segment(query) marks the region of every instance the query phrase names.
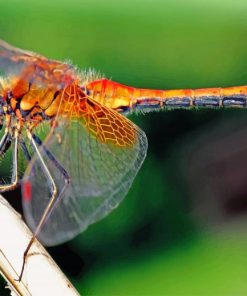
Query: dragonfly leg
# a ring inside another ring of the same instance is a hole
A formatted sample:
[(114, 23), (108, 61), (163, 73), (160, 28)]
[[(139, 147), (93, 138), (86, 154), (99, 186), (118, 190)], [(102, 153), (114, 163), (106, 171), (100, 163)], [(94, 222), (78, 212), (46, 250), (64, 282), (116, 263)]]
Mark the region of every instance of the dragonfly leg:
[(31, 156), (24, 141), (21, 139), (20, 142), (20, 146), (22, 150), (27, 161), (30, 161), (31, 160)]
[(63, 176), (65, 180), (65, 186), (67, 186), (70, 182), (70, 177), (68, 173), (65, 169), (59, 162), (56, 158), (52, 153), (52, 152), (47, 149), (45, 145), (44, 146), (41, 140), (38, 136), (34, 134), (33, 137), (36, 143), (40, 146), (42, 146), (47, 156), (52, 162), (58, 170)]
[(26, 261), (27, 255), (34, 241), (39, 233), (45, 222), (48, 215), (54, 204), (56, 200), (57, 194), (57, 188), (54, 181), (52, 176), (48, 168), (45, 163), (41, 154), (33, 137), (33, 135), (28, 129), (27, 131), (27, 136), (31, 143), (33, 149), (36, 154), (38, 160), (45, 176), (47, 179), (50, 187), (51, 193), (51, 197), (49, 202), (44, 212), (36, 229), (25, 251), (23, 255), (23, 262), (22, 267), (18, 281), (21, 281), (23, 275), (25, 263)]
[(21, 272), (18, 281), (20, 281), (23, 275), (24, 269), (25, 264), (28, 253), (34, 241), (40, 232), (45, 223), (49, 217), (53, 209), (61, 198), (67, 187), (70, 182), (70, 179), (66, 171), (59, 163), (50, 151), (42, 146), (44, 150), (49, 159), (53, 162), (56, 167), (62, 174), (65, 178), (65, 184), (59, 194), (54, 180), (39, 150), (38, 146), (42, 145), (42, 141), (38, 137), (27, 130), (27, 135), (31, 143), (33, 149), (36, 154), (37, 158), (44, 173), (48, 181), (51, 193), (51, 196), (48, 204), (46, 208), (32, 237), (23, 255), (23, 262)]
[[(13, 169), (12, 173), (11, 182), (8, 184), (1, 184), (0, 187), (0, 192), (8, 191), (13, 189), (17, 186), (18, 182), (18, 149), (19, 133), (17, 129), (14, 132), (14, 139), (13, 158)], [(2, 155), (9, 149), (11, 142), (10, 136), (7, 130), (6, 131), (1, 141), (0, 142), (0, 155)]]
[[(53, 208), (55, 208), (57, 204), (58, 204), (70, 183), (71, 183), (71, 179), (67, 171), (66, 170), (60, 163), (53, 154), (42, 142), (42, 141), (37, 135), (33, 134), (33, 137), (35, 141), (38, 146), (42, 147), (46, 155), (56, 168), (62, 175), (64, 179), (64, 185), (60, 191), (59, 190), (58, 195), (55, 202), (53, 206)], [(48, 219), (51, 212), (47, 215), (46, 221)]]
[(7, 153), (8, 148), (9, 148), (11, 143), (9, 131), (7, 130), (6, 130), (2, 138), (1, 137), (0, 146), (0, 157), (2, 157), (3, 156), (6, 151)]

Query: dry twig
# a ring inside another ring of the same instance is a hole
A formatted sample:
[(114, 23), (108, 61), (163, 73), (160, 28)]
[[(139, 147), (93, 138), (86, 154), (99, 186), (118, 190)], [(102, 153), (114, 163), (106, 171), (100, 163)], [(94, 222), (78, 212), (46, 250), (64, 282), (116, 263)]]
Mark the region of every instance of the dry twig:
[(39, 296), (59, 295), (74, 296), (79, 294), (75, 289), (56, 264), (41, 244), (37, 241), (33, 244), (28, 257), (26, 263), (22, 280), (19, 283), (17, 280), (21, 270), (24, 250), (27, 246), (32, 234), (23, 221), (20, 216), (8, 203), (1, 195), (0, 197), (0, 272), (6, 280), (11, 291), (11, 295), (26, 295)]

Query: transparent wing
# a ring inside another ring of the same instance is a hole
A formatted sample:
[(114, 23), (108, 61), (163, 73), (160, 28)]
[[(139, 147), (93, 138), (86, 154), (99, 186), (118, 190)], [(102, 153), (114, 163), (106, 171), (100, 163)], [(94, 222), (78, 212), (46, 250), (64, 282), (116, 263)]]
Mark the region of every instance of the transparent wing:
[(9, 44), (3, 40), (0, 39), (0, 56), (5, 56), (11, 58), (13, 61), (22, 60), (20, 59), (25, 60), (29, 59), (38, 58), (45, 59), (45, 57), (33, 52), (26, 50), (21, 49), (13, 46)]
[[(64, 185), (64, 171), (58, 169), (60, 163), (71, 178), (71, 182), (57, 203), (39, 236), (40, 240), (47, 245), (55, 245), (69, 240), (84, 230), (91, 224), (96, 222), (104, 217), (117, 207), (127, 193), (146, 155), (147, 145), (147, 140), (144, 132), (126, 118), (114, 111), (103, 106), (92, 100), (87, 100), (87, 112), (75, 120), (68, 120), (62, 117), (57, 119), (58, 125), (41, 148), (41, 153), (58, 187), (58, 192), (62, 192)], [(30, 227), (34, 230), (38, 224), (51, 195), (47, 181), (43, 174), (36, 156), (34, 156), (24, 176), (25, 189), (23, 202), (25, 217)], [(46, 148), (57, 158), (57, 163), (46, 154)]]
[(6, 76), (10, 74), (16, 74), (20, 73), (22, 69), (31, 63), (33, 63), (37, 61), (38, 60), (47, 60), (46, 58), (32, 52), (19, 49), (10, 45), (4, 41), (0, 39), (0, 71), (1, 75)]
[(75, 71), (73, 66), (69, 64), (49, 59), (41, 55), (34, 53), (30, 51), (20, 49), (12, 46), (0, 39), (0, 76), (7, 77), (14, 77), (16, 85), (15, 84), (14, 91), (17, 93), (14, 95), (18, 96), (20, 89), (23, 89), (23, 84), (30, 84), (37, 88), (44, 88), (59, 89), (63, 88), (65, 84), (71, 81), (75, 76)]

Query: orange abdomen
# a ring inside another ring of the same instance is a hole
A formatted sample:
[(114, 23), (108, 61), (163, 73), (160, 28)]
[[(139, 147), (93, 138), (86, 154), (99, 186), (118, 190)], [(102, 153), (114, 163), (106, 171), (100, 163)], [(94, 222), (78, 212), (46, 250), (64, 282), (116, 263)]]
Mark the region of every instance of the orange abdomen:
[(214, 88), (192, 89), (166, 90), (161, 90), (141, 89), (130, 87), (106, 79), (102, 79), (89, 83), (86, 87), (90, 95), (94, 99), (104, 105), (120, 112), (128, 112), (141, 110), (145, 112), (153, 110), (166, 108), (170, 109), (179, 108), (190, 108), (194, 107), (199, 108), (209, 108), (230, 107), (234, 108), (239, 107), (246, 107), (247, 101), (247, 86), (232, 87), (226, 88)]

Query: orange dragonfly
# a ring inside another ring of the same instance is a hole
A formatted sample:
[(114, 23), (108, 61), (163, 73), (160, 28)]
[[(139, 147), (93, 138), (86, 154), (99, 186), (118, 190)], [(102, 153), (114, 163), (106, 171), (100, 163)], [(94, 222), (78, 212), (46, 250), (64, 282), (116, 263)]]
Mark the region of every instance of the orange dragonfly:
[[(145, 158), (148, 144), (145, 133), (124, 116), (134, 112), (147, 112), (155, 110), (182, 108), (186, 109), (195, 108), (246, 107), (247, 93), (247, 86), (224, 88), (161, 90), (140, 89), (123, 85), (104, 78), (92, 71), (82, 72), (73, 65), (49, 59), (40, 55), (13, 47), (5, 42), (0, 40), (0, 109), (1, 127), (4, 127), (4, 133), (0, 143), (0, 156), (4, 154), (11, 145), (13, 146), (13, 168), (11, 181), (7, 184), (0, 184), (0, 191), (7, 191), (15, 188), (19, 184), (18, 165), (21, 152), (27, 160), (27, 167), (22, 180), (23, 209), (26, 220), (34, 234), (24, 254), (24, 260), (36, 236), (46, 246), (56, 245), (71, 239), (94, 223), (106, 216), (123, 200)], [(22, 278), (24, 262), (20, 277)]]

